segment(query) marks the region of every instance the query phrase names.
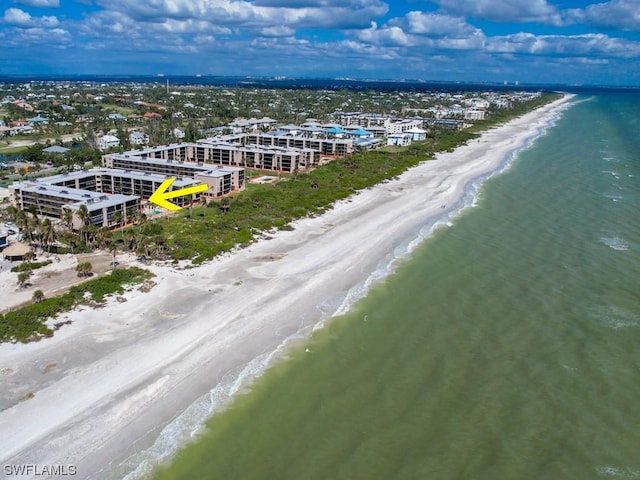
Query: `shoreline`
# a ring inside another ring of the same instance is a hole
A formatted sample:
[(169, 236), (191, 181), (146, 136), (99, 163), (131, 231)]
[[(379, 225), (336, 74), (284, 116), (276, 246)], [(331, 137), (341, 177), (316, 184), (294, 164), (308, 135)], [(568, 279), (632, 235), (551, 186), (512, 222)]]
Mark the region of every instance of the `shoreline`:
[[(140, 463), (142, 457), (131, 458), (133, 451), (149, 449), (161, 428), (168, 432), (148, 457), (174, 450), (184, 442), (174, 434), (186, 409), (192, 407), (201, 424), (208, 415), (207, 406), (193, 403), (211, 397), (210, 406), (220, 406), (225, 394), (217, 387), (228, 382), (230, 395), (243, 386), (235, 380), (246, 367), (257, 375), (267, 367), (277, 348), (287, 339), (304, 338), (321, 322), (350, 308), (367, 290), (368, 283), (389, 274), (397, 257), (405, 258), (413, 247), (429, 236), (439, 222), (450, 222), (465, 206), (468, 189), (503, 170), (512, 157), (539, 136), (568, 104), (569, 95), (492, 130), (452, 152), (442, 153), (398, 176), (339, 202), (324, 214), (293, 222), (294, 228), (190, 270), (180, 272), (168, 267), (151, 267), (158, 285), (147, 294), (127, 294), (127, 303), (110, 302), (106, 309), (74, 311), (61, 317), (74, 323), (58, 331), (53, 338), (26, 345), (0, 344), (0, 385), (17, 398), (33, 392), (33, 397), (0, 412), (0, 448), (2, 464), (76, 465), (80, 478), (121, 478)], [(118, 467), (127, 458), (133, 468)]]

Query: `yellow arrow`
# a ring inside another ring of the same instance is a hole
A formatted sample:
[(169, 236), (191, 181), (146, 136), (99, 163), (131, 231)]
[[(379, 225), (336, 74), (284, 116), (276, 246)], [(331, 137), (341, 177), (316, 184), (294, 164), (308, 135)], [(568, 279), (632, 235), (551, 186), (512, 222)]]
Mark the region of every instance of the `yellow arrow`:
[(209, 185), (201, 184), (167, 192), (166, 190), (171, 186), (176, 179), (175, 177), (165, 180), (149, 198), (150, 201), (161, 207), (171, 210), (180, 210), (181, 207), (168, 201), (170, 199), (206, 191)]

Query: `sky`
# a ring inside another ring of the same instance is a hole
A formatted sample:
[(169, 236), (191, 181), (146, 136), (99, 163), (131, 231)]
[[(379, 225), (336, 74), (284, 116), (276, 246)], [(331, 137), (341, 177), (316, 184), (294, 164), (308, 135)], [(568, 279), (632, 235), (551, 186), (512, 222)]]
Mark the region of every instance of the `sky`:
[(0, 74), (100, 74), (262, 76), (377, 79), (412, 79), (443, 81), (546, 83), (600, 85), (640, 85), (640, 0), (613, 0), (596, 3), (572, 0), (11, 0), (0, 0)]

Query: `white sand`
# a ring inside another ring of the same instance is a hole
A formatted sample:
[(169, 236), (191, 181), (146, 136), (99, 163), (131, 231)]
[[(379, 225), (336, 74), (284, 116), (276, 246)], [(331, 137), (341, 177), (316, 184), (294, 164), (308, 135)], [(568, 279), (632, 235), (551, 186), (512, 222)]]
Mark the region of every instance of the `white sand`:
[[(1, 464), (77, 464), (79, 478), (120, 478), (127, 469), (119, 466), (121, 460), (152, 444), (159, 430), (220, 382), (228, 380), (252, 360), (275, 350), (286, 338), (330, 315), (339, 307), (348, 291), (362, 284), (401, 243), (416, 237), (419, 229), (447, 216), (473, 180), (497, 169), (510, 153), (534, 137), (568, 104), (566, 98), (491, 131), (451, 153), (442, 154), (393, 180), (358, 194), (323, 215), (295, 222), (295, 231), (279, 232), (272, 238), (192, 270), (179, 271), (154, 266), (158, 284), (149, 294), (131, 292), (126, 303), (111, 302), (107, 309), (75, 311), (62, 317), (74, 323), (61, 329), (53, 338), (29, 345), (0, 344), (0, 443)], [(15, 402), (32, 392), (33, 398)]]

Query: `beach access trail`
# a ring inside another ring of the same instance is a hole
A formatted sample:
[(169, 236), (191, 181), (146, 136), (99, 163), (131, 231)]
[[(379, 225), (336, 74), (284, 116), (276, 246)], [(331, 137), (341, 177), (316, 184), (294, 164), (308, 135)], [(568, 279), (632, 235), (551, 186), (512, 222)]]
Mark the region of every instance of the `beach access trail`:
[(110, 301), (107, 307), (93, 310), (83, 307), (60, 317), (73, 323), (36, 344), (0, 344), (0, 464), (75, 465), (78, 478), (121, 478), (136, 465), (121, 466), (124, 459), (151, 446), (161, 429), (220, 382), (232, 380), (249, 362), (261, 367), (284, 340), (303, 330), (307, 336), (313, 327), (348, 302), (348, 296), (394, 254), (395, 248), (417, 237), (421, 228), (444, 219), (461, 206), (465, 191), (473, 181), (499, 169), (507, 157), (541, 132), (569, 103), (568, 96), (492, 130), (452, 152), (438, 154), (435, 160), (427, 161), (397, 177), (339, 202), (327, 213), (293, 222), (293, 231), (284, 231), (196, 268), (180, 270), (152, 265), (157, 285), (148, 293), (133, 291), (124, 295), (127, 301)]

